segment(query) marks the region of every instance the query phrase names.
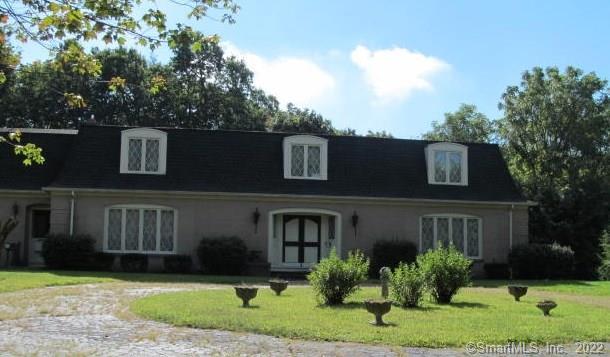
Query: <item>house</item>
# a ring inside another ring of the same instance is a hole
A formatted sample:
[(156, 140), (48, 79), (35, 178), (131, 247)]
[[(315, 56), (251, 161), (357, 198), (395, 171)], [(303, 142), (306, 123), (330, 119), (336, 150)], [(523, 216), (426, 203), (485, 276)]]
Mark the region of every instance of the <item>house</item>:
[(36, 143), (43, 148), (46, 161), (42, 166), (24, 167), (7, 145), (0, 146), (0, 218), (16, 214), (21, 223), (9, 237), (9, 241), (20, 243), (22, 259), (29, 265), (43, 264), (40, 254), (41, 242), (47, 233), (85, 233), (95, 237), (98, 250), (107, 252), (148, 254), (153, 266), (168, 254), (194, 254), (201, 238), (234, 235), (242, 238), (250, 250), (259, 251), (262, 258), (269, 262), (272, 271), (300, 271), (308, 269), (334, 247), (342, 255), (355, 248), (368, 252), (378, 239), (399, 239), (412, 241), (422, 251), (450, 241), (469, 258), (474, 259), (474, 269), (481, 272), (482, 262), (505, 262), (511, 245), (527, 242), (528, 212), (529, 204), (515, 186), (497, 145), (357, 137), (258, 132), (162, 128), (138, 128), (86, 125), (77, 130), (23, 129), (23, 141)]

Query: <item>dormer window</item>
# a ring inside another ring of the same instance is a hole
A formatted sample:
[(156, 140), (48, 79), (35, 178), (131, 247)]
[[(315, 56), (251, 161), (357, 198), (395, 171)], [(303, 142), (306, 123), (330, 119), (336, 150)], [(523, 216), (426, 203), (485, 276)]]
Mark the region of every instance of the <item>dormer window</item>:
[(120, 172), (126, 174), (156, 174), (161, 175), (165, 174), (166, 168), (167, 133), (159, 130), (146, 128), (136, 128), (122, 131), (121, 144), (121, 151)]
[(284, 138), (283, 146), (284, 156), (284, 178), (289, 179), (302, 179), (327, 180), (327, 140), (319, 137), (304, 135), (297, 135)]
[(428, 184), (434, 184), (457, 185), (468, 185), (468, 147), (460, 144), (442, 142), (428, 145), (425, 150), (428, 174)]

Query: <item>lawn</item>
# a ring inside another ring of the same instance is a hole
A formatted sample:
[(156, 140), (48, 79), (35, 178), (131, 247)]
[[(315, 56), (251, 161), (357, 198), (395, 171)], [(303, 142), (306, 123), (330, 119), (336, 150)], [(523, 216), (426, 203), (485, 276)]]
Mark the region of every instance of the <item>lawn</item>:
[(124, 282), (172, 283), (196, 283), (229, 284), (244, 282), (252, 283), (265, 281), (268, 279), (255, 277), (216, 276), (210, 275), (195, 275), (165, 274), (101, 272), (75, 271), (20, 270), (0, 270), (0, 293), (40, 287), (84, 284), (95, 283)]
[(535, 281), (531, 280), (515, 280), (511, 281), (503, 280), (475, 280), (473, 286), (477, 287), (506, 288), (507, 285), (524, 285), (532, 287), (539, 291), (545, 291), (594, 296), (610, 296), (610, 281), (590, 281), (568, 280), (555, 281), (549, 280), (544, 281), (540, 280)]
[[(312, 340), (347, 341), (390, 345), (440, 347), (445, 346), (463, 346), (470, 341), (501, 344), (513, 341), (547, 343), (564, 343), (578, 341), (608, 341), (610, 336), (610, 325), (608, 319), (610, 308), (569, 301), (558, 296), (556, 300), (559, 305), (552, 313), (552, 317), (544, 317), (535, 306), (538, 297), (526, 296), (516, 303), (503, 289), (465, 289), (458, 294), (451, 305), (439, 305), (426, 301), (420, 309), (404, 309), (394, 306), (389, 314), (383, 319), (392, 326), (378, 328), (367, 323), (374, 317), (363, 309), (362, 299), (378, 296), (378, 288), (364, 288), (340, 307), (324, 307), (317, 304), (311, 289), (307, 287), (291, 287), (278, 298), (267, 288), (259, 290), (259, 296), (252, 301), (253, 308), (242, 309), (232, 289), (169, 293), (143, 298), (132, 303), (131, 309), (140, 316), (181, 326), (255, 332), (269, 335)], [(573, 293), (586, 288), (570, 282), (565, 286), (556, 282), (557, 291)], [(543, 285), (543, 293), (553, 298), (552, 287)], [(607, 282), (597, 286), (602, 290), (610, 286)], [(539, 288), (533, 287), (533, 294)]]

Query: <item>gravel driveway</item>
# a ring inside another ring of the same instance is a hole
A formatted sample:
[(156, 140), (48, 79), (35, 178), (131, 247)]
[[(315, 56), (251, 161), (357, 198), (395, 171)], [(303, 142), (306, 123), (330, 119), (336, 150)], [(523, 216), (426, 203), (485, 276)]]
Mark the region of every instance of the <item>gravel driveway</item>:
[(464, 349), (448, 349), (396, 348), (346, 343), (299, 341), (247, 333), (181, 328), (138, 318), (128, 311), (129, 302), (143, 296), (171, 291), (221, 288), (214, 285), (122, 283), (109, 283), (62, 287), (53, 287), (0, 294), (0, 356), (26, 355), (115, 356), (165, 356), (188, 355), (238, 356), (247, 355), (276, 356), (404, 356), (444, 356), (465, 355)]

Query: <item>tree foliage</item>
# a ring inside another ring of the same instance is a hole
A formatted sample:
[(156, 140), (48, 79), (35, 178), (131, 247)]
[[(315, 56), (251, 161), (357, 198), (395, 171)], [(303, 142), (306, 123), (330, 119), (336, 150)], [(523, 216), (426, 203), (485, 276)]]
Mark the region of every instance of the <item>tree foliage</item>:
[(457, 111), (453, 112), (445, 113), (445, 117), (444, 122), (432, 121), (432, 130), (422, 135), (425, 140), (441, 141), (466, 142), (489, 142), (493, 140), (494, 128), (493, 122), (488, 119), (485, 115), (477, 110), (476, 106), (468, 104), (462, 104)]
[(520, 86), (510, 86), (503, 95), (500, 107), (505, 113), (499, 124), (499, 133), (511, 171), (520, 184), (526, 196), (539, 204), (530, 211), (530, 226), (532, 238), (539, 242), (556, 242), (571, 246), (575, 253), (577, 272), (584, 277), (592, 277), (599, 262), (600, 235), (610, 220), (610, 100), (607, 82), (592, 73), (585, 74), (579, 69), (569, 67), (562, 73), (556, 68), (535, 68), (524, 73)]

